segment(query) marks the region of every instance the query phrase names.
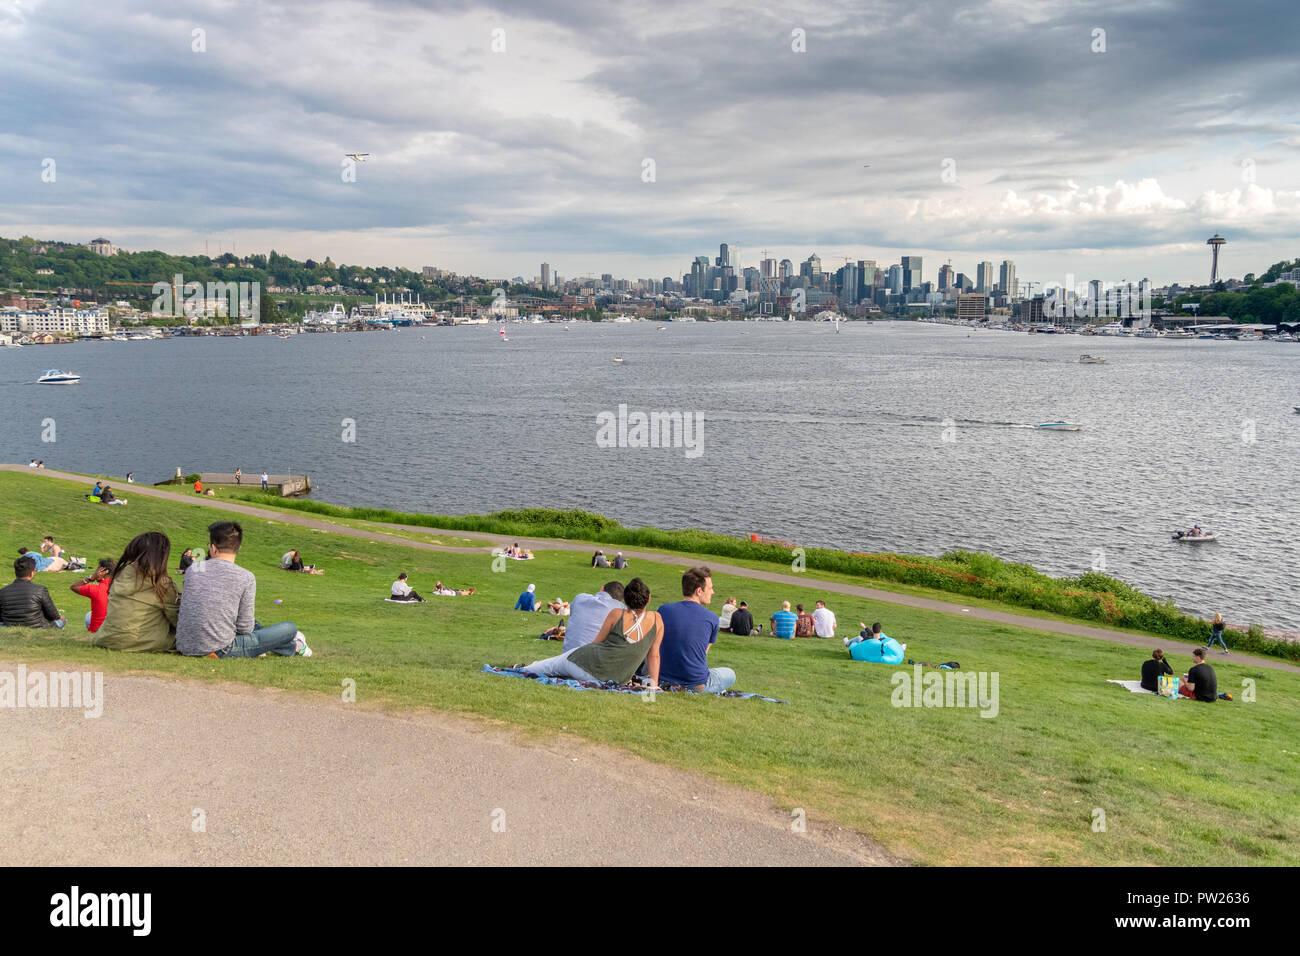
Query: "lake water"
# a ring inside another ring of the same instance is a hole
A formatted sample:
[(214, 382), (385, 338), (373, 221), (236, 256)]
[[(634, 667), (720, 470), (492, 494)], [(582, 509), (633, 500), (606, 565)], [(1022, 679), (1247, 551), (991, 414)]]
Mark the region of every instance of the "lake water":
[[(908, 323), (830, 325), (799, 323), (610, 324), (510, 326), (507, 342), (492, 327), (416, 328), (384, 333), (188, 339), (0, 350), (0, 389), (8, 409), (0, 426), (5, 461), (42, 458), (52, 467), (160, 480), (181, 470), (308, 473), (318, 499), (440, 513), (475, 513), (525, 505), (596, 510), (631, 526), (698, 527), (731, 534), (766, 533), (808, 545), (935, 554), (957, 547), (985, 549), (1054, 574), (1081, 574), (1101, 558), (1107, 571), (1200, 615), (1220, 609), (1229, 620), (1300, 627), (1294, 580), (1299, 552), (1300, 344), (1033, 336)], [(704, 416), (700, 455), (683, 448), (607, 448), (597, 443), (597, 416), (624, 404), (632, 411), (676, 411)], [(81, 386), (61, 388), (31, 385), (43, 367), (55, 365), (83, 374)], [(1196, 522), (1223, 537), (1210, 545), (1175, 544), (1168, 533)], [(1084, 423), (1080, 433), (1048, 432), (1024, 426), (1060, 418)], [(57, 442), (41, 444), (42, 420), (56, 420)], [(1107, 365), (1078, 365), (1082, 352), (1106, 355)], [(355, 442), (344, 442), (345, 418), (355, 421)]]

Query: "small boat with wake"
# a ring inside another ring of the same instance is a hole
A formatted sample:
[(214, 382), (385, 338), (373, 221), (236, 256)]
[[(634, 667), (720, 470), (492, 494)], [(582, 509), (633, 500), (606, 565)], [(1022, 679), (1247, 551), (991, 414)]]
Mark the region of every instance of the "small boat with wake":
[(1207, 542), (1217, 540), (1217, 534), (1203, 531), (1197, 525), (1188, 531), (1176, 531), (1172, 533), (1172, 540), (1190, 543), (1196, 543)]
[(63, 385), (69, 385), (78, 384), (82, 377), (78, 374), (69, 372), (65, 372), (55, 369), (43, 370), (36, 383), (40, 384)]
[(1066, 421), (1058, 421), (1054, 422), (1037, 423), (1032, 426), (1037, 429), (1063, 431), (1078, 431), (1082, 429), (1082, 424)]
[(1105, 357), (1097, 356), (1093, 356), (1089, 354), (1082, 354), (1079, 359), (1079, 364), (1106, 364), (1107, 360)]

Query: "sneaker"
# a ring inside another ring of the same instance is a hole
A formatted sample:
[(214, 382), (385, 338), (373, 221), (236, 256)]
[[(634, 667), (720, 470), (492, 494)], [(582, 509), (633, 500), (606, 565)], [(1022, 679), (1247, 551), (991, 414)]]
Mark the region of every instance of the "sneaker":
[(301, 631), (298, 631), (295, 636), (295, 656), (310, 657), (313, 653), (305, 641), (305, 637)]
[(850, 644), (851, 639), (849, 637), (845, 637), (843, 640), (844, 644), (847, 648)]

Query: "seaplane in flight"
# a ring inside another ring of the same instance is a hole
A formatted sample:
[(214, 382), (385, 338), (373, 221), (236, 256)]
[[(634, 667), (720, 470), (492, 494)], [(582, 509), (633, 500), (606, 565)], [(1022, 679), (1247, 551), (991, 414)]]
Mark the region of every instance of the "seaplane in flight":
[(372, 154), (366, 153), (347, 153), (345, 156), (353, 159), (358, 162), (365, 162), (367, 157)]

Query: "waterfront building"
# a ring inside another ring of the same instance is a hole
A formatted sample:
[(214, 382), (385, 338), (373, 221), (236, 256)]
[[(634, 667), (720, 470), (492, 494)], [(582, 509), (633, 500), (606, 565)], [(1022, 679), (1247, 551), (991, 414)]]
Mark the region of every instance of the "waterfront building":
[(959, 295), (957, 299), (957, 318), (961, 321), (982, 321), (985, 317), (987, 309), (987, 296), (983, 293), (977, 292), (975, 293), (967, 293)]

